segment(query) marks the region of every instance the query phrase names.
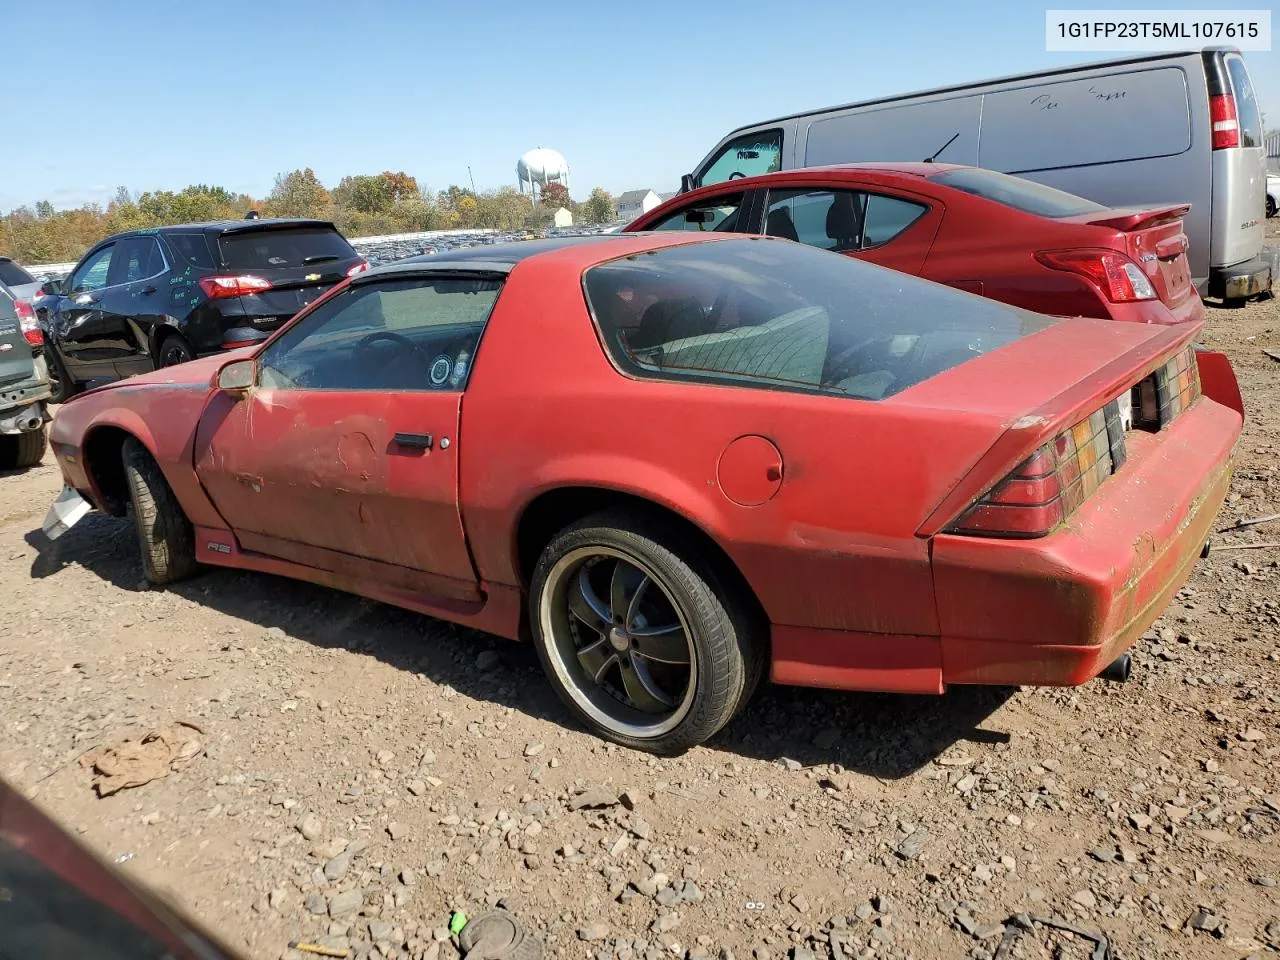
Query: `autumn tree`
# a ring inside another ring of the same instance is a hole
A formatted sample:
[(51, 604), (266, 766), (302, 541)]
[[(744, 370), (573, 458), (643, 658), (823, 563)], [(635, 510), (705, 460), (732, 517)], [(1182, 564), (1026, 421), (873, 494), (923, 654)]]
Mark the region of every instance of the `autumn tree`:
[(541, 201), (553, 210), (560, 207), (570, 207), (571, 201), (568, 189), (561, 183), (552, 181), (544, 186), (541, 192)]
[(603, 224), (612, 222), (615, 218), (615, 207), (613, 197), (602, 188), (597, 187), (593, 189), (581, 209), (583, 222), (590, 224)]
[(303, 170), (295, 170), (286, 174), (278, 174), (265, 206), (265, 212), (271, 216), (326, 219), (332, 215), (332, 201), (329, 193), (317, 178), (312, 169), (308, 167)]

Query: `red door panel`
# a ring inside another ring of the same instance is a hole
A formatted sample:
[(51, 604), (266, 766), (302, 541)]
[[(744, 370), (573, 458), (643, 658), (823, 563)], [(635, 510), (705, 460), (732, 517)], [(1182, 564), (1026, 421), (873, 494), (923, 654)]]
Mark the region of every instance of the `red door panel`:
[(458, 504), (457, 433), (461, 396), (458, 392), (303, 391), (257, 388), (238, 402), (219, 395), (201, 420), (195, 451), (197, 474), (214, 504), (245, 548), (330, 570), (350, 556), (405, 569), (401, 585), (446, 598), (471, 599), (479, 596), (476, 579), (463, 534)]

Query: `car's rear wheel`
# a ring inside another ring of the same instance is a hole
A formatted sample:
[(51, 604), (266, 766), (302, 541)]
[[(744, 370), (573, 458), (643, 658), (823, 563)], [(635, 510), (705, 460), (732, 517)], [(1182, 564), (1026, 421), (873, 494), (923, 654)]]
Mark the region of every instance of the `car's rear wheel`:
[(46, 346), (44, 352), (51, 390), (50, 403), (60, 404), (65, 402), (80, 391), (80, 385), (70, 377), (56, 350)]
[(37, 465), (42, 459), (47, 448), (47, 428), (43, 426), (39, 429), (20, 433), (0, 435), (0, 469), (24, 469)]
[(1276, 213), (1276, 201), (1272, 196), (1268, 195), (1266, 198), (1266, 216), (1269, 218), (1274, 217)]
[(122, 458), (147, 581), (162, 586), (191, 576), (197, 567), (192, 526), (155, 460), (140, 441), (130, 436), (122, 445)]
[(661, 753), (676, 753), (705, 741), (722, 728), (749, 696), (765, 654), (759, 628), (746, 603), (721, 585), (710, 564), (672, 528), (628, 513), (603, 513), (581, 520), (558, 533), (544, 550), (531, 578), (530, 615), (537, 654), (558, 696), (597, 734), (628, 746)]
[(162, 368), (177, 365), (194, 359), (194, 352), (185, 338), (180, 333), (168, 333), (161, 342), (157, 351), (157, 366)]

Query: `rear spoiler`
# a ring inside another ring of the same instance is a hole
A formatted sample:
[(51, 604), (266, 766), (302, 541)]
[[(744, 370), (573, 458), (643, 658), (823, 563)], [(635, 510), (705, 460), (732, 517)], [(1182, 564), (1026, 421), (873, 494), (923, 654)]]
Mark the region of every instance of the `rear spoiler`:
[(221, 228), (220, 233), (225, 234), (238, 234), (283, 229), (329, 229), (337, 231), (336, 224), (329, 221), (306, 219), (270, 219), (266, 220), (249, 220), (239, 221), (232, 225)]
[(1108, 227), (1124, 232), (1133, 232), (1180, 220), (1192, 209), (1190, 204), (1162, 207), (1110, 210), (1096, 218), (1088, 215), (1078, 218), (1078, 222), (1099, 226)]

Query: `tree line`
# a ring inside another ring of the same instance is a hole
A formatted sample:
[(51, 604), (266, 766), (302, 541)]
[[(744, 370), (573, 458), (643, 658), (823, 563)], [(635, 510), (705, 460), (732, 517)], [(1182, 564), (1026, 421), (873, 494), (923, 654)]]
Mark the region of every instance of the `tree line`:
[(575, 224), (604, 224), (615, 219), (613, 196), (601, 188), (593, 189), (585, 201), (574, 202), (563, 184), (549, 183), (538, 206), (512, 186), (478, 192), (455, 185), (435, 193), (420, 187), (415, 178), (401, 171), (345, 177), (329, 191), (309, 168), (278, 175), (270, 194), (261, 200), (206, 184), (191, 185), (180, 191), (151, 191), (135, 194), (121, 186), (105, 208), (94, 203), (70, 210), (55, 210), (47, 200), (0, 215), (0, 254), (24, 263), (35, 264), (74, 261), (100, 239), (126, 230), (189, 222), (241, 218), (252, 209), (264, 216), (303, 217), (331, 220), (349, 237), (442, 229), (490, 228), (504, 231), (550, 227), (556, 210), (563, 206), (571, 211)]

